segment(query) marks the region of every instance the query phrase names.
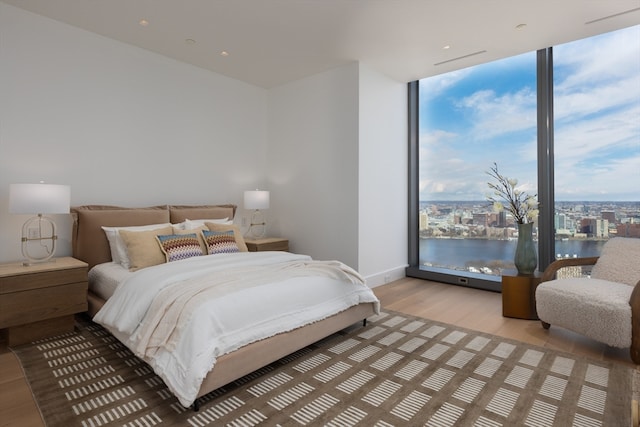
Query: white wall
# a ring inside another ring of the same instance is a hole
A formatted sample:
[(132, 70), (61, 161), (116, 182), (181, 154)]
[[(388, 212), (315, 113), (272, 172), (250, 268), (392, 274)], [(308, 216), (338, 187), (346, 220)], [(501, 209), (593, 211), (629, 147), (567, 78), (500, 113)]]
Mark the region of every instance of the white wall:
[(269, 210), (270, 233), (290, 237), (290, 251), (308, 254), (317, 259), (339, 259), (355, 269), (358, 265), (358, 63), (334, 69), (272, 89), (269, 93), (269, 148), (267, 156), (268, 178), (271, 188), (273, 210)]
[(405, 276), (405, 268), (407, 264), (407, 223), (408, 219), (407, 202), (408, 189), (407, 178), (408, 174), (407, 121), (407, 85), (393, 80), (361, 63), (359, 77), (359, 185), (358, 189), (359, 205), (358, 225), (359, 229), (359, 242), (358, 271), (367, 277), (369, 285), (373, 287)]
[[(73, 205), (97, 203), (139, 207), (163, 203), (237, 203), (240, 209), (237, 217), (250, 215), (242, 209), (242, 194), (245, 189), (262, 188), (271, 190), (271, 207), (267, 212), (268, 234), (289, 237), (292, 251), (309, 254), (318, 259), (338, 259), (361, 271), (373, 285), (404, 274), (406, 250), (406, 87), (356, 62), (278, 87), (268, 91), (0, 3), (0, 262), (20, 260), (20, 226), (29, 216), (8, 214), (8, 184), (43, 181), (70, 185)], [(71, 216), (56, 215), (61, 243), (58, 255), (70, 255)]]
[(291, 237), (291, 250), (309, 254), (318, 259), (338, 259), (355, 268), (366, 277), (370, 286), (375, 286), (404, 276), (407, 259), (407, 84), (398, 83), (360, 63), (353, 63), (270, 90), (269, 96), (269, 130), (268, 175), (275, 203), (269, 212), (270, 232)]
[[(267, 92), (262, 89), (0, 3), (0, 262), (20, 260), (20, 226), (29, 216), (8, 214), (8, 188), (10, 183), (46, 182), (71, 185), (72, 204), (106, 203), (127, 206), (143, 206), (161, 203), (212, 203), (231, 202), (242, 206), (242, 191), (265, 184), (265, 160), (267, 145)], [(55, 216), (59, 225), (60, 245), (59, 255), (70, 254), (71, 219), (68, 215)]]

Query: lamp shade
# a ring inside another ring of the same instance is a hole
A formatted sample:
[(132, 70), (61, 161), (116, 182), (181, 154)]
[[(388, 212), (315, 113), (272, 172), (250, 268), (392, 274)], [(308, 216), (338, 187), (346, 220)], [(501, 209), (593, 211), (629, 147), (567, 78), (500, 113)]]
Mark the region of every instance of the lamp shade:
[(261, 190), (254, 190), (250, 191), (244, 191), (244, 205), (245, 209), (269, 209), (270, 195), (269, 191)]
[(60, 214), (69, 213), (70, 209), (70, 187), (66, 185), (47, 184), (39, 183), (37, 184), (10, 184), (9, 207), (9, 212), (15, 214)]

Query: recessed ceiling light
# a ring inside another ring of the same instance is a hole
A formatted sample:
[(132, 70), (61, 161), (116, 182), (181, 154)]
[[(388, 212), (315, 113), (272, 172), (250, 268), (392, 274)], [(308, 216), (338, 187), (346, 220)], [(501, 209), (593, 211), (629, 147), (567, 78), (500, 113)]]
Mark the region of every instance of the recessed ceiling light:
[(226, 51), (221, 51), (220, 54), (222, 56), (229, 56), (229, 53)]
[(188, 44), (194, 44), (197, 42), (194, 39), (188, 38), (184, 40), (186, 41), (185, 42)]
[(451, 47), (450, 45), (446, 45), (442, 47), (444, 48), (442, 49), (446, 50), (451, 48)]
[(525, 28), (528, 25), (526, 24), (523, 23), (519, 24), (515, 27), (517, 30), (521, 30)]
[(149, 24), (149, 22), (145, 19), (141, 19), (139, 22), (140, 25), (143, 26), (148, 26)]

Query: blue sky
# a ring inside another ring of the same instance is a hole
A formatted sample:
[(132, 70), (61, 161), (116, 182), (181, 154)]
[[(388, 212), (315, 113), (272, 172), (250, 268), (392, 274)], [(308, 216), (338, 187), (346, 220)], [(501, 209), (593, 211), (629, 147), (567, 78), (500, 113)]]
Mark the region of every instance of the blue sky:
[[(536, 170), (537, 155), (535, 51), (522, 55), (421, 80), (420, 121), (420, 200), (483, 200), (488, 192), (486, 171), (495, 161), (503, 175), (517, 179), (522, 190), (535, 194), (537, 185)], [(640, 201), (640, 25), (630, 28), (554, 47), (555, 182), (555, 193), (557, 201)]]

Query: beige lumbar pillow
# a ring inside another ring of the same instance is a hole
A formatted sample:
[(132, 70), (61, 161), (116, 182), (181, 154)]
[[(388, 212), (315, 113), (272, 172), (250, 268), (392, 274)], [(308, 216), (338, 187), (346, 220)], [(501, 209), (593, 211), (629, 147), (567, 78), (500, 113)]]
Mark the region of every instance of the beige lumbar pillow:
[(221, 232), (233, 231), (237, 246), (240, 252), (249, 252), (245, 242), (241, 232), (237, 226), (230, 224), (220, 224), (216, 223), (206, 222), (205, 225), (210, 231)]
[(164, 263), (167, 261), (157, 241), (156, 236), (161, 235), (172, 234), (172, 229), (171, 225), (166, 227), (147, 231), (136, 231), (120, 230), (120, 235), (126, 246), (130, 266), (129, 271), (135, 271), (147, 267)]

